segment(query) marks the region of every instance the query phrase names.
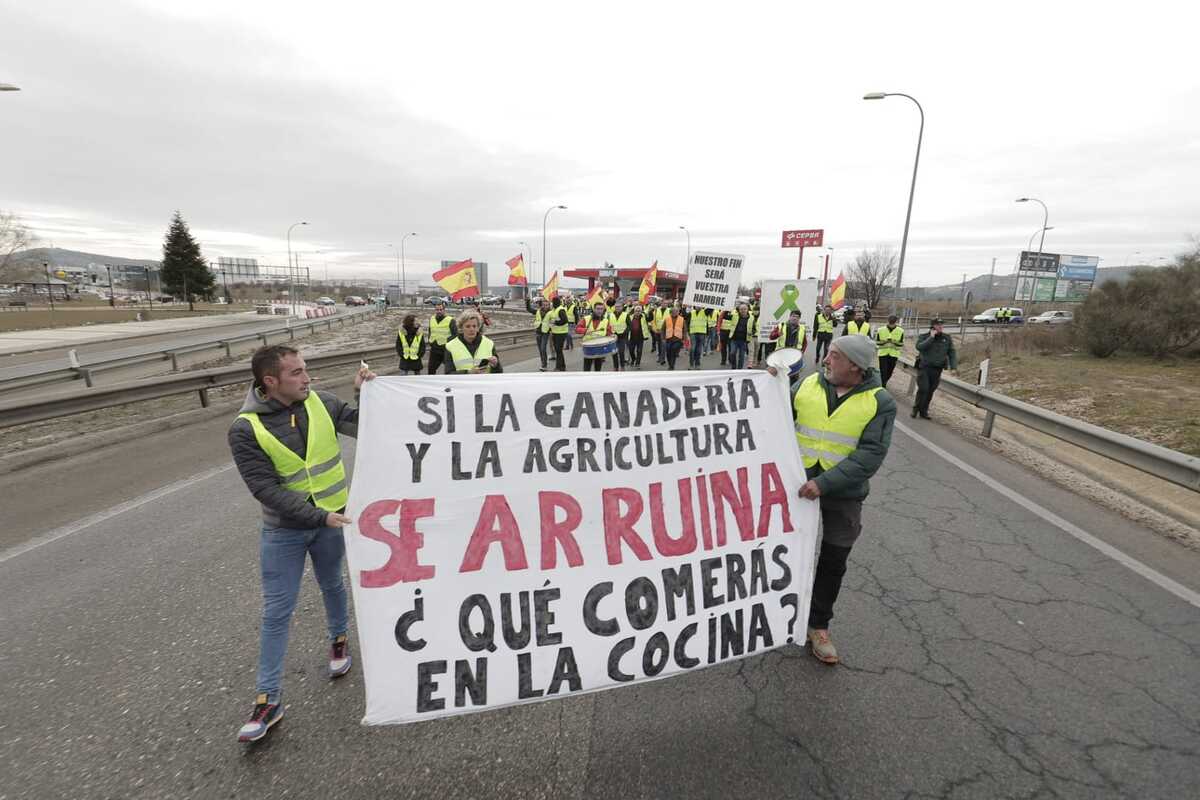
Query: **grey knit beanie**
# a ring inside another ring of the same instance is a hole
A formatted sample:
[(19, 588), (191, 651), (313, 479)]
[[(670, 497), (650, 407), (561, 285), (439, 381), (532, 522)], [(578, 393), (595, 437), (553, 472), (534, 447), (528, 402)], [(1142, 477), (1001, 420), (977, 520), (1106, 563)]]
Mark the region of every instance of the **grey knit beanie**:
[(877, 367), (878, 362), (877, 349), (875, 344), (869, 337), (861, 335), (845, 335), (833, 340), (831, 344), (832, 349), (836, 349), (852, 363), (859, 367), (865, 372)]

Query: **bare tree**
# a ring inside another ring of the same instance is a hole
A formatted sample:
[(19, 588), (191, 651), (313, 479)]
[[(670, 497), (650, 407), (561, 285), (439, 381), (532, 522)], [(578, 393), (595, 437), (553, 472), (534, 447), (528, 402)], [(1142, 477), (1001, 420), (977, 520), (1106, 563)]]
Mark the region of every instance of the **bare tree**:
[(11, 266), (16, 266), (14, 256), (21, 251), (27, 249), (35, 242), (36, 238), (29, 230), (18, 216), (10, 212), (0, 211), (0, 279), (3, 279)]
[(856, 256), (854, 261), (846, 270), (847, 283), (852, 285), (867, 303), (870, 309), (878, 305), (886, 289), (894, 285), (896, 275), (897, 257), (895, 251), (888, 247), (878, 246), (873, 250), (863, 250)]

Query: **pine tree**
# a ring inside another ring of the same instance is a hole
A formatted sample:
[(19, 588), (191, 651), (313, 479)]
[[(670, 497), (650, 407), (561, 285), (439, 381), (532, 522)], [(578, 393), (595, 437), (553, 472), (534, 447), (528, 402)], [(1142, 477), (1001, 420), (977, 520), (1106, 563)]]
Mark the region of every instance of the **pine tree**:
[(202, 256), (199, 245), (192, 236), (179, 211), (176, 211), (165, 238), (161, 268), (161, 278), (164, 291), (174, 296), (186, 299), (191, 310), (194, 298), (198, 296), (211, 300), (215, 287), (215, 279)]

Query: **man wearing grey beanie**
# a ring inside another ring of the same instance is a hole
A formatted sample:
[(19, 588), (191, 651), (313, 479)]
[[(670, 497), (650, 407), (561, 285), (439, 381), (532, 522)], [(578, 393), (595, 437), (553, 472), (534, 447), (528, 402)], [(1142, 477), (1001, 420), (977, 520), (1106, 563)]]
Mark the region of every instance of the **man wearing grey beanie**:
[(861, 532), (861, 507), (869, 492), (869, 479), (879, 469), (888, 451), (896, 412), (895, 401), (879, 382), (876, 344), (867, 336), (846, 336), (834, 340), (823, 362), (824, 374), (820, 370), (801, 381), (792, 398), (796, 436), (808, 480), (799, 490), (802, 498), (819, 500), (822, 520), (822, 539), (817, 562), (808, 623), (808, 639), (814, 657), (832, 666), (840, 660), (829, 634), (829, 625), (852, 547)]

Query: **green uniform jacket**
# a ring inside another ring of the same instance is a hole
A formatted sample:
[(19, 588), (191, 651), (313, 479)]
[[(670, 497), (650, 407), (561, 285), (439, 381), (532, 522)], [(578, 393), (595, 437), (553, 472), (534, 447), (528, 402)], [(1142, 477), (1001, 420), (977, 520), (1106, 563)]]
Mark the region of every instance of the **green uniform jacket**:
[(922, 365), (954, 369), (957, 369), (957, 355), (951, 336), (944, 333), (936, 339), (927, 331), (919, 336), (916, 346)]
[[(875, 396), (877, 407), (876, 415), (863, 430), (855, 450), (830, 470), (824, 471), (819, 463), (807, 469), (807, 478), (816, 482), (823, 497), (847, 499), (865, 499), (869, 493), (869, 480), (881, 466), (889, 449), (896, 412), (896, 403), (886, 389), (881, 389)], [(855, 394), (882, 386), (877, 370), (872, 370), (861, 384), (841, 398), (841, 403)], [(821, 373), (819, 384), (825, 389), (828, 408), (833, 408), (838, 399), (834, 388)]]

